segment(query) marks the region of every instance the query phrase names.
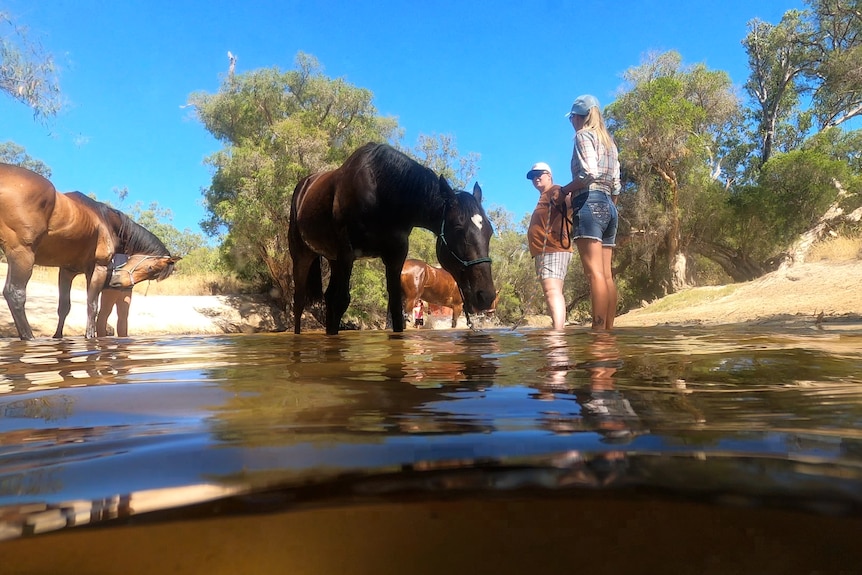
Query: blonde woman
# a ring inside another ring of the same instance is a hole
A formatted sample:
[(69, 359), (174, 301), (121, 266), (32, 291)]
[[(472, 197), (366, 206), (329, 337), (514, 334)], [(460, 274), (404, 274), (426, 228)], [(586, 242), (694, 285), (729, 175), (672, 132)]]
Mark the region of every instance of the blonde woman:
[(618, 297), (611, 266), (618, 224), (616, 202), (621, 189), (618, 150), (604, 123), (597, 99), (591, 95), (583, 95), (576, 98), (567, 116), (575, 130), (575, 143), (571, 162), (572, 182), (562, 187), (563, 194), (572, 194), (573, 236), (590, 287), (592, 310), (592, 329), (609, 330), (613, 327)]

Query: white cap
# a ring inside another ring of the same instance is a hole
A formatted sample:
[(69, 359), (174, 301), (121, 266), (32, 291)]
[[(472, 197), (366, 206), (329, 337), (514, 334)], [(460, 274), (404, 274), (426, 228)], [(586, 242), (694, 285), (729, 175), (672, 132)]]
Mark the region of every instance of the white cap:
[(536, 172), (546, 172), (551, 176), (551, 170), (548, 164), (543, 162), (539, 162), (534, 164), (530, 170), (528, 171), (526, 176), (528, 180), (531, 180), (537, 175)]

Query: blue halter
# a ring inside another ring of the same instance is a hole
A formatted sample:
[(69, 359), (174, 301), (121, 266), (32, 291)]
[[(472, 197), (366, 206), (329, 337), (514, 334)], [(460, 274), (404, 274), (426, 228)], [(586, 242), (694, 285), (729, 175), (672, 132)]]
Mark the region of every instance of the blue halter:
[(444, 216), (441, 222), (441, 228), (440, 232), (437, 236), (442, 242), (452, 257), (461, 264), (464, 268), (483, 263), (491, 263), (492, 261), (490, 257), (484, 257), (468, 261), (463, 260), (456, 254), (454, 252), (446, 240), (444, 235), (445, 225), (445, 214), (446, 210), (444, 208)]

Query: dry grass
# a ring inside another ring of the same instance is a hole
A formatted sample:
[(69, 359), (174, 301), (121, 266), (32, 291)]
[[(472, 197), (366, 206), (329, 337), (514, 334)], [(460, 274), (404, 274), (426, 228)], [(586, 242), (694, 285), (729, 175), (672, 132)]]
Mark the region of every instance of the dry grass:
[[(152, 295), (210, 295), (247, 293), (250, 289), (246, 284), (234, 278), (216, 274), (206, 274), (189, 276), (173, 275), (162, 282), (150, 281), (136, 286), (136, 292), (145, 293)], [(31, 281), (52, 284), (56, 284), (58, 277), (58, 268), (35, 266)], [(86, 290), (85, 278), (83, 274), (76, 277), (73, 281), (73, 289)]]
[(830, 238), (814, 245), (809, 252), (807, 260), (812, 262), (827, 261), (843, 262), (857, 260), (862, 260), (862, 235), (851, 235), (846, 236)]
[(671, 310), (682, 309), (695, 306), (703, 303), (710, 302), (731, 294), (739, 288), (741, 284), (732, 284), (723, 286), (706, 286), (694, 289), (681, 291), (662, 298), (649, 306), (650, 312), (659, 312)]

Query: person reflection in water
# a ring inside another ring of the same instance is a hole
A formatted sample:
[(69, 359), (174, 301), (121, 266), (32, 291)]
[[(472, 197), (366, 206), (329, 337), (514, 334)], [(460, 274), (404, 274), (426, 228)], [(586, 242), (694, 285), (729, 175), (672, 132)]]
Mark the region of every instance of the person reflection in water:
[(640, 420), (629, 401), (614, 385), (614, 376), (622, 365), (614, 335), (604, 332), (592, 333), (593, 340), (590, 346), (591, 359), (576, 364), (576, 368), (584, 369), (589, 373), (590, 385), (587, 390), (576, 390), (576, 395), (581, 406), (581, 414), (586, 426), (601, 434), (605, 442), (619, 443), (629, 441), (634, 437), (636, 429), (640, 427)]
[[(546, 347), (548, 362), (545, 381), (540, 385), (539, 399), (549, 401), (572, 399), (579, 405), (577, 416), (568, 416), (559, 411), (550, 411), (554, 415), (548, 420), (551, 428), (557, 432), (593, 431), (600, 434), (604, 442), (618, 443), (630, 440), (641, 426), (641, 421), (628, 399), (615, 387), (615, 375), (622, 365), (615, 337), (609, 332), (593, 332), (589, 350), (589, 358), (579, 362), (573, 362), (569, 356), (570, 350), (563, 334), (548, 334)], [(586, 372), (590, 381), (586, 387), (577, 385), (579, 372)]]

